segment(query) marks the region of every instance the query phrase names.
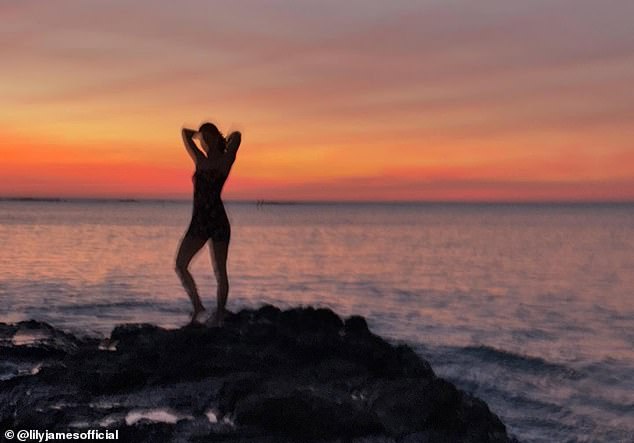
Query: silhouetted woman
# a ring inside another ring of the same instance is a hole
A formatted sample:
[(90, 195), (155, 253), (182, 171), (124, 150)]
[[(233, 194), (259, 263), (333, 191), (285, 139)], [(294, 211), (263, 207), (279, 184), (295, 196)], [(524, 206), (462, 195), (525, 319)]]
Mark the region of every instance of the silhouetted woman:
[[(225, 139), (216, 126), (211, 123), (204, 123), (198, 131), (182, 128), (182, 138), (187, 151), (195, 163), (195, 171), (193, 177), (194, 188), (193, 211), (190, 224), (180, 244), (176, 260), (176, 271), (193, 305), (192, 324), (204, 321), (206, 311), (200, 299), (194, 279), (188, 269), (190, 263), (195, 254), (210, 240), (211, 259), (217, 283), (217, 309), (210, 319), (213, 325), (222, 326), (229, 289), (227, 270), (227, 260), (231, 229), (221, 197), (221, 192), (235, 160), (237, 151), (241, 141), (241, 134), (235, 131)], [(194, 138), (199, 138), (202, 151), (196, 145)]]

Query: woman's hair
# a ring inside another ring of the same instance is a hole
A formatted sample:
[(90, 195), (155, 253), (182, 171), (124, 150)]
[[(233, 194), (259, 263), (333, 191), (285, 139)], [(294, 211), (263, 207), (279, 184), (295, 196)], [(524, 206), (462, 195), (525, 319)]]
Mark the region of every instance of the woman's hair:
[(226, 150), (226, 139), (216, 126), (213, 123), (207, 122), (200, 125), (199, 131), (206, 143), (210, 148), (215, 138), (217, 140), (217, 147), (219, 151), (224, 153)]

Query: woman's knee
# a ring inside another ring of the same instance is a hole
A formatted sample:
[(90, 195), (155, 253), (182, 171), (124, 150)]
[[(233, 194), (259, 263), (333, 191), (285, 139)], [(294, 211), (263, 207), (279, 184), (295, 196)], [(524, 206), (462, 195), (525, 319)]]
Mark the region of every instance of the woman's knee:
[(180, 276), (186, 275), (188, 272), (188, 263), (185, 262), (180, 260), (176, 260), (174, 269), (177, 275)]

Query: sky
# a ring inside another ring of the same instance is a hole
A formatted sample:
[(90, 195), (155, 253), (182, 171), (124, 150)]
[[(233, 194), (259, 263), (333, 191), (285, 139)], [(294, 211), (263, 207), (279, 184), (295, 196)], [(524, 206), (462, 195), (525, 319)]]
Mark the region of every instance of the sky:
[(240, 129), (244, 140), (223, 195), (228, 200), (491, 201), (634, 201), (634, 2), (630, 0), (532, 0), (528, 2), (501, 0), (378, 0), (316, 1), (280, 0), (186, 1), (0, 0), (0, 196), (154, 198), (190, 198), (193, 165), (180, 139), (181, 126), (195, 127), (210, 119), (225, 133)]

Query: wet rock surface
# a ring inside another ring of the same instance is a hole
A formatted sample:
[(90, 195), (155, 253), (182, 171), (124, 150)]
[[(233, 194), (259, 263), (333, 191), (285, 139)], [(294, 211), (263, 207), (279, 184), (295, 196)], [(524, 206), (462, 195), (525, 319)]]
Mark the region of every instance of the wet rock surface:
[(146, 324), (116, 326), (109, 339), (79, 338), (38, 322), (23, 322), (13, 325), (0, 324), (0, 357), (5, 375), (0, 379), (0, 426), (5, 429), (32, 429), (62, 431), (102, 428), (119, 429), (119, 441), (209, 441), (242, 442), (353, 441), (368, 442), (511, 442), (502, 423), (484, 403), (435, 375), (430, 365), (406, 346), (393, 346), (369, 331), (364, 318), (353, 316), (344, 321), (328, 309), (300, 308), (282, 311), (270, 305), (256, 310), (244, 310), (228, 317), (224, 328), (189, 326), (172, 331)]

